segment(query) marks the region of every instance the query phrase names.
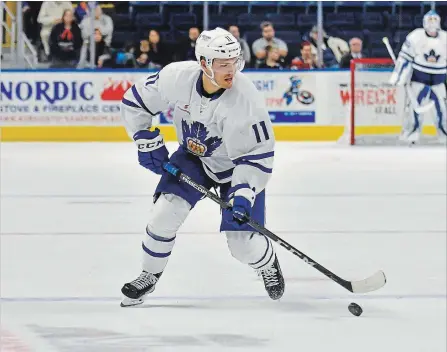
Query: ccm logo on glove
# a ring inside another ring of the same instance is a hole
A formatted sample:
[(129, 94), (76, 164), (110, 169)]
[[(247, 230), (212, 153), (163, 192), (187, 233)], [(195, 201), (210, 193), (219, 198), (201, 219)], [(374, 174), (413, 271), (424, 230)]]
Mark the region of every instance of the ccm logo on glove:
[(164, 144), (163, 137), (160, 135), (154, 139), (150, 140), (141, 139), (136, 141), (137, 142), (138, 150), (142, 152), (149, 152), (153, 150), (155, 150), (163, 146), (164, 146)]
[(133, 137), (138, 148), (138, 158), (140, 165), (152, 171), (157, 174), (163, 174), (163, 163), (168, 162), (169, 160), (169, 154), (167, 149), (164, 144), (163, 138), (158, 128), (153, 131), (146, 130), (138, 131)]

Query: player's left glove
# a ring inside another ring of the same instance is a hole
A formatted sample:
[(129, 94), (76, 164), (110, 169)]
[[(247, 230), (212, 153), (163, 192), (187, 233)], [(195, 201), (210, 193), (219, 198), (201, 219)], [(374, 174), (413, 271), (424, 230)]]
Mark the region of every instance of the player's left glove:
[(164, 143), (163, 138), (158, 128), (153, 131), (145, 130), (138, 131), (133, 137), (138, 148), (138, 158), (140, 165), (148, 169), (157, 174), (161, 175), (163, 172), (163, 163), (169, 161), (169, 154), (167, 149)]

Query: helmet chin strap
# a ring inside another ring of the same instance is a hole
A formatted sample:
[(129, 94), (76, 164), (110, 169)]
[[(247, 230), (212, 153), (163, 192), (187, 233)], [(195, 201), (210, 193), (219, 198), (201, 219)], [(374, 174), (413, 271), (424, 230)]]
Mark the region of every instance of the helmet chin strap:
[(215, 80), (214, 77), (214, 72), (211, 67), (207, 65), (207, 68), (210, 70), (212, 75), (211, 76), (202, 68), (203, 73), (209, 78), (212, 84), (219, 88), (221, 88)]

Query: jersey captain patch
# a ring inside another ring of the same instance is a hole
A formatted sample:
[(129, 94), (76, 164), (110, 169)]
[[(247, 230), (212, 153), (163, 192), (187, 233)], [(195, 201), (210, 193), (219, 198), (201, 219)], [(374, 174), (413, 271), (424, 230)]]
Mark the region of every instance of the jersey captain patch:
[(206, 127), (202, 123), (195, 121), (192, 124), (188, 124), (185, 120), (182, 120), (183, 143), (183, 147), (191, 153), (200, 157), (210, 157), (213, 153), (222, 143), (222, 139), (218, 137), (208, 137), (209, 132)]

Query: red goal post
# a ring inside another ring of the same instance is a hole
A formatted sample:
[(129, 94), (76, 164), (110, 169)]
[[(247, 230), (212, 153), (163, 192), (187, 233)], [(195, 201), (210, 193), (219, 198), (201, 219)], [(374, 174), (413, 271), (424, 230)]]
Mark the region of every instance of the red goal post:
[(394, 61), (390, 58), (361, 58), (359, 59), (354, 59), (350, 61), (350, 92), (351, 96), (350, 103), (350, 144), (353, 145), (355, 144), (356, 128), (355, 120), (356, 106), (356, 73), (356, 68), (360, 65), (383, 66), (394, 66)]
[[(351, 60), (350, 66), (348, 90), (349, 94), (349, 102), (345, 117), (345, 130), (338, 143), (354, 145), (408, 145), (407, 133), (413, 128), (414, 118), (414, 113), (409, 97), (411, 90), (401, 86), (390, 85), (389, 79), (394, 68), (394, 61), (389, 58), (366, 58)], [(435, 126), (437, 116), (435, 109), (428, 109), (420, 113), (419, 119), (423, 129), (418, 144), (444, 144), (443, 139), (437, 136)]]

